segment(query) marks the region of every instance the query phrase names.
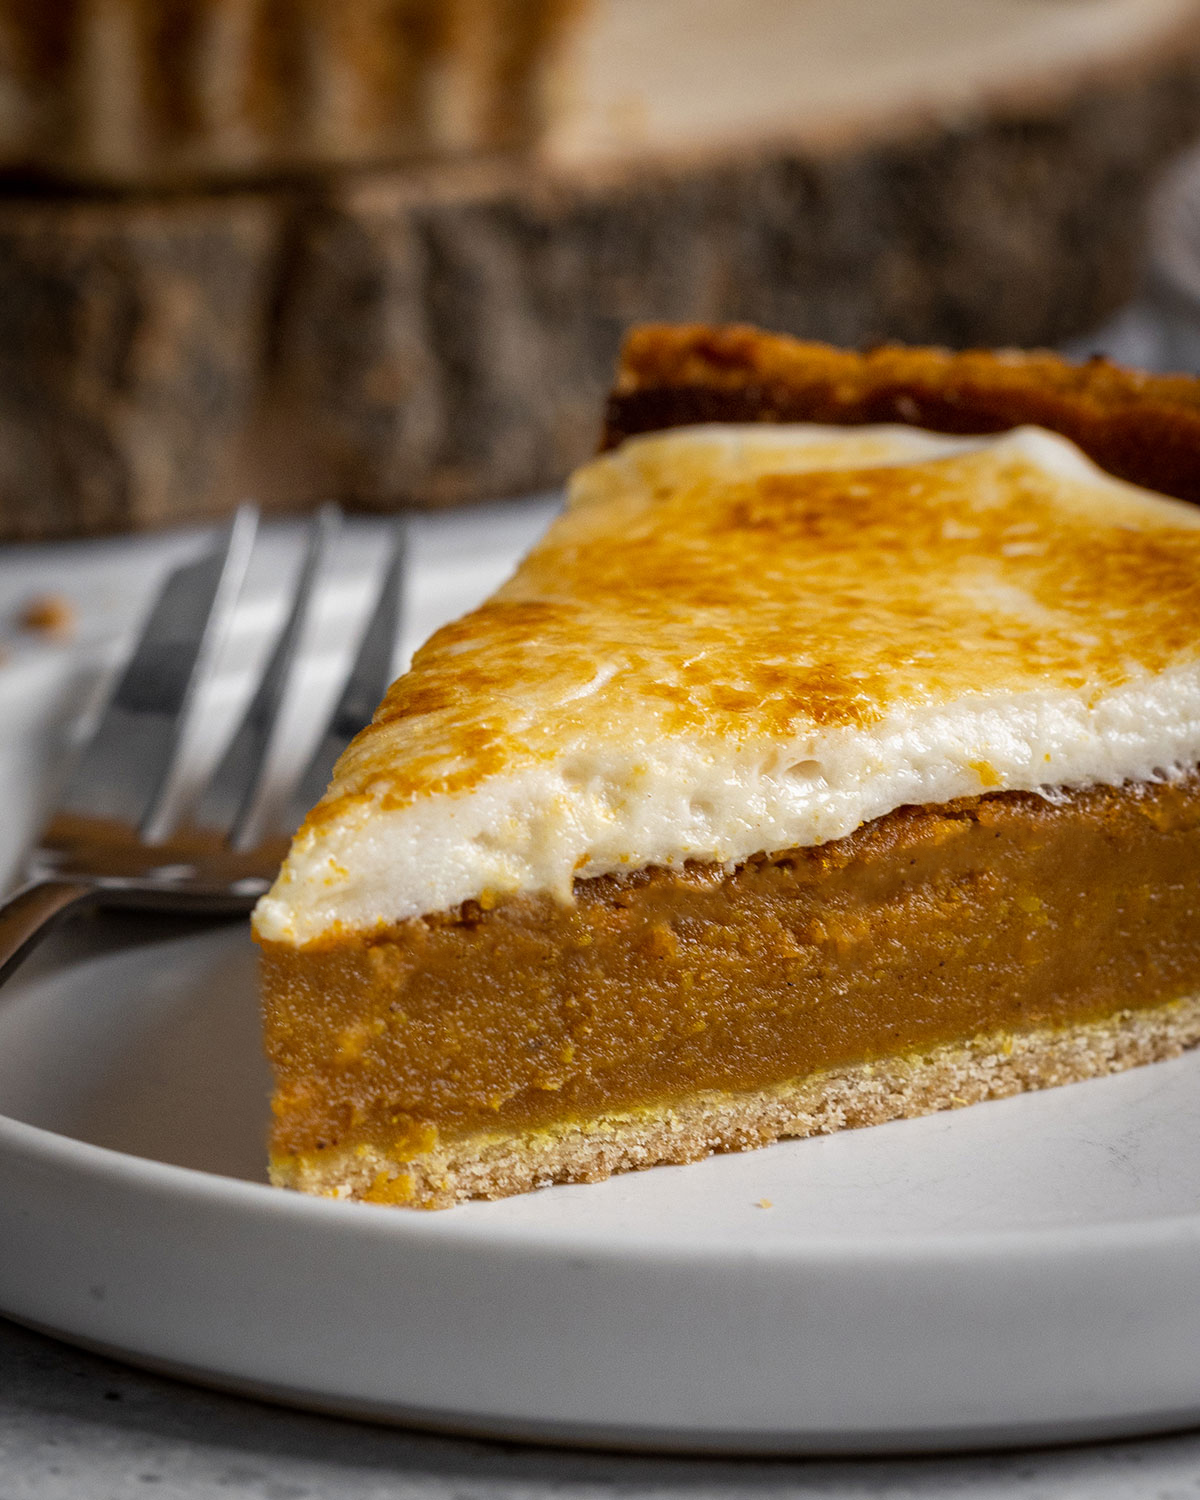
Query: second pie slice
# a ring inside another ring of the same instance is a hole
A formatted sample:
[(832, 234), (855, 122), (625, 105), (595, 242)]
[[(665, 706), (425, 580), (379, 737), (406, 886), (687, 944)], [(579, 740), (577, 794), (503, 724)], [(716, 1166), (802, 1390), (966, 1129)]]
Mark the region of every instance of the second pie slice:
[[(658, 389), (631, 355), (614, 409), (665, 429), (629, 436), (573, 476), (565, 512), (505, 586), (425, 645), (345, 756), (254, 920), (263, 955), (267, 1046), (275, 1072), (272, 1179), (311, 1191), (429, 1208), (952, 1106), (1165, 1057), (1200, 1039), (1200, 509), (1111, 476), (1060, 433), (1019, 423), (1031, 414), (1098, 446), (1119, 420), (1105, 420), (1106, 373), (992, 360), (917, 364), (924, 384), (893, 385), (885, 415), (915, 417), (926, 386), (969, 428), (1017, 427), (998, 436), (949, 435), (870, 417), (878, 392), (827, 427), (802, 421), (833, 355), (757, 335), (693, 331), (671, 346), (681, 378)], [(1172, 398), (1132, 383), (1148, 433), (1170, 425)], [(830, 390), (843, 396), (868, 367), (852, 355)]]

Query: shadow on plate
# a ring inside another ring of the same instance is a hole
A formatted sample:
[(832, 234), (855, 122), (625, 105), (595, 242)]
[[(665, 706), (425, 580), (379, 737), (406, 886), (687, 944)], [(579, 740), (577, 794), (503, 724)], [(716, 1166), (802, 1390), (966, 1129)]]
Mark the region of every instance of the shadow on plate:
[(263, 1180), (270, 1082), (261, 1047), (253, 949), (244, 920), (216, 924), (165, 918), (101, 914), (63, 927), (0, 994), (0, 1112), (87, 1142), (165, 1162), (252, 1180)]

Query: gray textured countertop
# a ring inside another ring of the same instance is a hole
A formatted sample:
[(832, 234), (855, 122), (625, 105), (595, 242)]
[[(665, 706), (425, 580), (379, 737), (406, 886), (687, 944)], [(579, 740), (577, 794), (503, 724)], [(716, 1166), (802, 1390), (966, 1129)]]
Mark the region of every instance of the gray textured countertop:
[(0, 1500), (118, 1500), (151, 1495), (157, 1500), (358, 1500), (578, 1500), (640, 1496), (677, 1500), (831, 1496), (839, 1500), (936, 1500), (950, 1496), (984, 1500), (1193, 1500), (1200, 1495), (1200, 1433), (1069, 1449), (959, 1457), (863, 1461), (693, 1460), (562, 1451), (442, 1438), (302, 1414), (200, 1390), (144, 1374), (0, 1321)]

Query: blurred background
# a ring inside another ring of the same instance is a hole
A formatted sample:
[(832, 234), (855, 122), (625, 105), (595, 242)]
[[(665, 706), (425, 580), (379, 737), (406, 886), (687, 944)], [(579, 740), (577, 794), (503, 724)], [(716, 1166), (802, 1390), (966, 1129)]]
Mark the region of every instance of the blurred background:
[(592, 450), (621, 332), (637, 319), (740, 320), (856, 346), (891, 339), (964, 346), (1049, 344), (1162, 367), (1199, 368), (1200, 177), (1185, 152), (1200, 135), (1200, 0), (0, 0), (0, 536), (11, 540), (93, 535), (215, 518), (249, 493), (280, 512), (331, 499), (365, 510), (453, 505), (549, 487)]

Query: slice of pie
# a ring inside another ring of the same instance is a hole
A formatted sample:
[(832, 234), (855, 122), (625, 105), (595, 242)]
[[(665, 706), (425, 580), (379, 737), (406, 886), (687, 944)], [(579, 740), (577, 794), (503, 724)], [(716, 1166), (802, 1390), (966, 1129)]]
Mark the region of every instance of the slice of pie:
[(430, 1207), (921, 1113), (1091, 1076), (1175, 1054), (1200, 1036), (1200, 509), (1129, 481), (1185, 491), (1197, 469), (1197, 386), (1031, 357), (885, 350), (865, 358), (740, 330), (648, 329), (631, 339), (610, 410), (609, 451), (574, 475), (565, 512), (508, 583), (478, 610), (434, 635), (344, 757), (254, 920), (263, 955), (267, 1047), (275, 1072), (272, 1179), (307, 1191)]

